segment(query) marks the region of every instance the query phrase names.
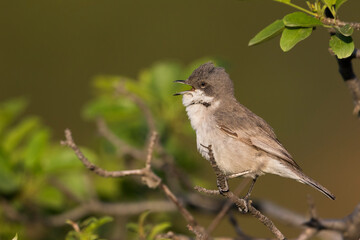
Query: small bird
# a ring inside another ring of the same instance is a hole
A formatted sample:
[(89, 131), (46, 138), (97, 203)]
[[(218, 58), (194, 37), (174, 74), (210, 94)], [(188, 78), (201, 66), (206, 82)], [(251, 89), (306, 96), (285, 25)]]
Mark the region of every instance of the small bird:
[(183, 95), (182, 102), (185, 108), (192, 127), (196, 131), (197, 149), (205, 159), (209, 160), (208, 150), (206, 147), (211, 145), (216, 163), (221, 171), (229, 178), (240, 177), (250, 177), (254, 180), (247, 195), (249, 196), (257, 177), (269, 173), (278, 175), (284, 177), (291, 178), (315, 188), (331, 199), (335, 200), (335, 196), (331, 192), (314, 180), (304, 174), (299, 166), (288, 152), (279, 141), (270, 125), (237, 101), (234, 95), (234, 89), (232, 81), (223, 68), (215, 66), (210, 62), (196, 68), (187, 80), (177, 80), (173, 82), (185, 84), (192, 87), (190, 90), (177, 93), (173, 95)]

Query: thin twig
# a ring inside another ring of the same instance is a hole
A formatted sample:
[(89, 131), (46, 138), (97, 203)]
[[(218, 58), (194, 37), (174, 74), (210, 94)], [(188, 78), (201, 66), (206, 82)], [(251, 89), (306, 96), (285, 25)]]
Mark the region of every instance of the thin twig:
[(150, 138), (150, 142), (148, 147), (148, 151), (146, 159), (146, 163), (145, 168), (150, 169), (151, 167), (151, 159), (152, 161), (153, 152), (156, 140), (157, 140), (157, 136), (158, 136), (157, 132), (154, 131), (151, 136)]

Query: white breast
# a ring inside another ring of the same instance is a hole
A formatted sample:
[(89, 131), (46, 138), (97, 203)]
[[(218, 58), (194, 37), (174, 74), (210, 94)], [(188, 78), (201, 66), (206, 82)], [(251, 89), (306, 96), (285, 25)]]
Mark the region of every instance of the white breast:
[[(192, 127), (196, 132), (197, 142), (197, 146), (198, 150), (204, 158), (208, 159), (208, 154), (207, 149), (200, 145), (208, 146), (213, 144), (214, 134), (217, 132), (213, 130), (213, 126), (216, 126), (215, 119), (213, 119), (213, 113), (215, 109), (220, 105), (220, 101), (214, 101), (213, 97), (205, 96), (201, 90), (197, 90), (183, 95), (183, 104), (186, 108), (187, 114), (190, 121)], [(210, 103), (210, 105), (206, 106), (198, 102), (206, 103)]]

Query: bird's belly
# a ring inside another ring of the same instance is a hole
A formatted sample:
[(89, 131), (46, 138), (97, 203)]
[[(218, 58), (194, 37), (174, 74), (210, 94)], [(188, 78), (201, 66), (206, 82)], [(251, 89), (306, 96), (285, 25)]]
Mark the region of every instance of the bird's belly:
[(252, 148), (248, 145), (242, 142), (237, 139), (224, 135), (219, 129), (211, 129), (204, 124), (201, 128), (197, 129), (196, 133), (197, 137), (197, 146), (198, 150), (205, 159), (209, 160), (208, 150), (209, 149), (205, 148), (211, 145), (215, 160), (219, 168), (224, 174), (229, 175), (236, 174), (247, 171), (251, 173), (243, 175), (245, 176), (253, 177), (256, 175), (262, 175), (261, 166), (261, 162), (259, 156), (256, 156), (257, 152)]

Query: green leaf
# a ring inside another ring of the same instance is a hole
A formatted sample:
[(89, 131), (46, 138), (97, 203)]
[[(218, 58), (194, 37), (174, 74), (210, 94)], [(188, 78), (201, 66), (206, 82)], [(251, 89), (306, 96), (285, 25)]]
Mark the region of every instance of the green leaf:
[(312, 28), (285, 28), (282, 34), (280, 41), (280, 46), (283, 51), (286, 52), (290, 50), (299, 42), (305, 39), (310, 36), (312, 32)]
[(40, 189), (38, 193), (36, 193), (35, 197), (38, 203), (39, 204), (52, 209), (59, 210), (60, 210), (65, 201), (65, 200), (62, 194), (57, 188), (45, 185)]
[(18, 240), (18, 235), (16, 234), (14, 238), (11, 240)]
[(321, 21), (320, 20), (305, 13), (301, 12), (295, 12), (285, 16), (283, 19), (284, 25), (288, 27), (313, 27), (315, 26), (322, 25)]
[(9, 125), (13, 120), (15, 118), (23, 112), (27, 104), (26, 100), (21, 98), (17, 99), (14, 99), (4, 102), (0, 104), (0, 133), (2, 133), (3, 129)]
[(25, 168), (26, 168), (35, 172), (39, 170), (40, 159), (46, 148), (49, 140), (49, 135), (50, 137), (49, 131), (46, 129), (42, 129), (35, 132), (35, 133), (31, 135), (29, 140), (25, 148), (24, 153), (24, 162)]
[(355, 47), (354, 44), (352, 37), (348, 37), (338, 34), (332, 36), (329, 43), (330, 47), (332, 50), (337, 56), (340, 59), (349, 57), (353, 52)]
[(281, 33), (281, 32), (284, 28), (284, 24), (282, 20), (277, 20), (272, 23), (259, 32), (258, 34), (249, 41), (248, 46), (252, 46), (258, 44), (275, 36)]
[(101, 226), (109, 222), (113, 221), (113, 218), (108, 216), (106, 216), (99, 219), (93, 218), (91, 218), (87, 221), (85, 223), (87, 226), (83, 229), (84, 233), (92, 234)]
[(342, 4), (346, 2), (348, 0), (336, 0), (336, 2), (335, 6), (336, 10), (338, 10)]
[(21, 180), (21, 176), (15, 172), (13, 168), (10, 164), (8, 160), (0, 156), (0, 193), (12, 193), (19, 189), (20, 187)]
[(24, 139), (27, 134), (39, 125), (39, 119), (35, 117), (29, 117), (31, 118), (27, 118), (24, 120), (10, 131), (5, 137), (3, 142), (3, 146), (5, 151), (10, 152), (19, 145), (22, 140)]
[(153, 227), (147, 239), (150, 240), (154, 240), (157, 235), (163, 232), (171, 226), (171, 223), (167, 222), (162, 223), (158, 224), (157, 225)]
[(329, 9), (332, 9), (333, 5), (337, 4), (336, 3), (336, 0), (323, 0), (323, 1), (327, 6)]
[(134, 223), (130, 222), (132, 223), (127, 223), (126, 226), (127, 230), (135, 233), (138, 233), (139, 229), (139, 228), (138, 224)]
[(349, 24), (346, 24), (346, 25), (336, 29), (343, 35), (347, 37), (352, 35), (354, 30)]
[(145, 237), (146, 235), (145, 230), (145, 226), (144, 224), (147, 217), (150, 213), (150, 211), (146, 211), (144, 212), (140, 215), (138, 223), (139, 229), (138, 228), (139, 237)]
[(292, 1), (290, 0), (275, 0), (273, 1), (284, 3), (289, 3)]

